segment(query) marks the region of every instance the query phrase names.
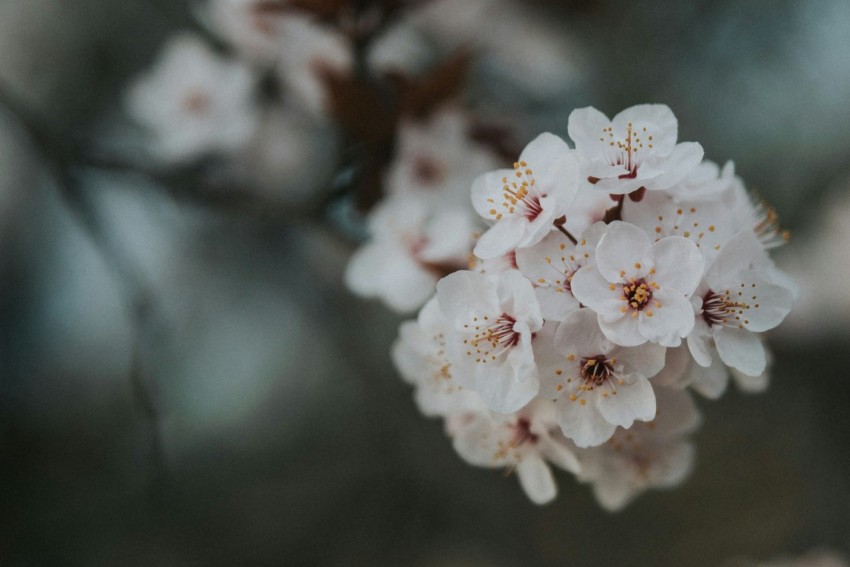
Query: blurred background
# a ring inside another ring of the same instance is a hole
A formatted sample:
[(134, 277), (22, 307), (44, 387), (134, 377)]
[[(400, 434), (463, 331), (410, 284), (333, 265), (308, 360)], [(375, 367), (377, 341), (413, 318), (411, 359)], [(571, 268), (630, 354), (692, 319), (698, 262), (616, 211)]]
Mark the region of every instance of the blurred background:
[[(338, 103), (359, 93), (325, 62), (290, 64), (282, 79), (272, 80), (260, 49), (226, 46), (233, 15), (218, 16), (206, 4), (159, 0), (0, 0), (0, 486), (0, 565), (714, 565), (797, 556), (818, 548), (850, 553), (850, 293), (850, 4), (843, 0), (728, 0), (680, 2), (561, 1), (495, 2), (441, 2), (443, 11), (417, 15), (399, 2), (371, 3), (394, 14), (380, 31), (393, 39), (369, 64), (419, 77), (455, 48), (473, 47), (462, 97), (482, 115), (508, 123), (520, 145), (542, 130), (566, 136), (567, 116), (576, 107), (593, 105), (609, 115), (641, 102), (667, 103), (679, 117), (679, 139), (700, 141), (713, 161), (735, 160), (737, 173), (770, 202), (794, 237), (774, 258), (801, 285), (802, 298), (789, 319), (768, 337), (776, 353), (771, 388), (762, 395), (743, 395), (733, 388), (716, 404), (697, 399), (703, 414), (695, 473), (677, 490), (646, 493), (617, 515), (600, 510), (588, 488), (563, 474), (557, 501), (543, 508), (532, 505), (512, 478), (467, 465), (455, 454), (438, 421), (423, 418), (389, 358), (402, 317), (376, 301), (358, 299), (342, 285), (347, 260), (365, 234), (362, 199), (346, 176), (369, 180), (370, 150), (361, 115), (347, 116)], [(164, 45), (181, 30), (192, 30), (223, 54), (248, 61), (261, 72), (262, 96), (277, 97), (282, 84), (298, 97), (301, 73), (330, 90), (324, 108), (264, 105), (256, 131), (238, 148), (179, 162), (150, 151), (127, 90), (156, 64)], [(316, 14), (332, 13), (338, 2), (317, 2)], [(349, 27), (368, 26), (369, 13)]]

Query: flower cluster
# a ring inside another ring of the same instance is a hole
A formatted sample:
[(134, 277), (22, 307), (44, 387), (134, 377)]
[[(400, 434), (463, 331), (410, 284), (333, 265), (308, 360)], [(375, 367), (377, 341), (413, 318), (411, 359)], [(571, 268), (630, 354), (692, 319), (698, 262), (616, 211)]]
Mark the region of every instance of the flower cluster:
[[(731, 373), (745, 391), (764, 389), (770, 356), (760, 334), (777, 326), (786, 317), (797, 294), (794, 284), (772, 263), (767, 251), (785, 240), (771, 208), (753, 199), (729, 164), (722, 168), (704, 160), (700, 144), (678, 141), (677, 120), (668, 107), (658, 104), (633, 106), (610, 119), (591, 107), (573, 111), (567, 127), (574, 147), (552, 134), (542, 134), (528, 145), (511, 168), (482, 173), (471, 184), (472, 206), (487, 226), (475, 243), (469, 269), (454, 271), (436, 282), (436, 294), (422, 307), (417, 320), (404, 323), (392, 354), (403, 377), (415, 387), (417, 403), (425, 415), (443, 418), (458, 453), (473, 465), (514, 469), (525, 492), (536, 504), (552, 500), (557, 491), (550, 464), (575, 474), (580, 481), (591, 483), (600, 504), (618, 510), (644, 489), (674, 486), (686, 476), (695, 453), (687, 438), (700, 421), (688, 388), (712, 399), (722, 395)], [(466, 220), (445, 220), (432, 235), (426, 222), (403, 225), (424, 227), (408, 249), (461, 251), (443, 242), (453, 234), (472, 229)], [(421, 278), (419, 293), (401, 293), (410, 306), (429, 296), (434, 281)]]

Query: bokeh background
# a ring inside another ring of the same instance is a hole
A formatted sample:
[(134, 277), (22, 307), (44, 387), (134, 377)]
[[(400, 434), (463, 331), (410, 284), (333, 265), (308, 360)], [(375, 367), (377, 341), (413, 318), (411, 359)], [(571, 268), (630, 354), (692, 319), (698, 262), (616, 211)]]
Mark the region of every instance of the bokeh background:
[[(735, 160), (737, 172), (773, 204), (794, 238), (776, 257), (780, 266), (796, 276), (803, 294), (795, 313), (770, 338), (776, 357), (771, 388), (760, 396), (731, 391), (718, 403), (704, 403), (695, 472), (680, 489), (646, 493), (621, 513), (601, 511), (587, 488), (562, 475), (558, 501), (542, 508), (530, 504), (513, 478), (469, 466), (455, 454), (439, 423), (422, 417), (390, 361), (389, 349), (402, 319), (377, 302), (358, 300), (344, 289), (341, 278), (358, 233), (333, 216), (318, 220), (236, 207), (210, 207), (161, 189), (149, 175), (91, 168), (76, 173), (111, 255), (106, 258), (50, 175), (50, 153), (40, 156), (14, 114), (0, 110), (0, 565), (718, 565), (744, 559), (758, 561), (820, 549), (850, 553), (850, 293), (850, 4), (843, 0), (743, 0), (639, 2), (521, 2), (555, 28), (574, 50), (574, 78), (557, 96), (533, 97), (519, 90), (501, 90), (497, 72), (474, 67), (476, 85), (527, 116), (526, 133), (548, 130), (565, 136), (569, 110), (590, 104), (609, 114), (639, 102), (666, 102), (680, 119), (680, 139), (700, 141), (713, 161)], [(132, 78), (151, 64), (165, 38), (193, 23), (192, 5), (168, 0), (0, 0), (0, 85), (59, 140), (94, 140), (103, 147), (126, 146), (121, 95)], [(149, 290), (158, 307), (140, 332), (135, 291), (128, 279)], [(116, 258), (130, 278), (117, 277), (108, 257)]]

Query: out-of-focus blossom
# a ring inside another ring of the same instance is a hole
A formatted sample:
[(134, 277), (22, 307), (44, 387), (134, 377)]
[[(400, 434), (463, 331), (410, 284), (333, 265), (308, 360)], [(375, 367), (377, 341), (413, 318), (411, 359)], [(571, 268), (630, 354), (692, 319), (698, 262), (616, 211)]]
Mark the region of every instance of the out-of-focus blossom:
[(388, 198), (377, 206), (370, 218), (369, 229), (373, 239), (352, 256), (345, 275), (346, 283), (351, 290), (364, 297), (379, 297), (397, 311), (408, 312), (421, 306), (433, 293), (437, 282), (443, 275), (465, 267), (473, 244), (473, 235), (476, 229), (471, 213), (461, 208), (436, 208), (427, 196), (419, 194), (399, 194)]
[(215, 54), (198, 36), (182, 33), (173, 37), (165, 46), (153, 68), (137, 79), (126, 94), (126, 106), (132, 118), (147, 129), (150, 136), (151, 151), (160, 159), (175, 162), (190, 160), (207, 153), (230, 152), (246, 143), (257, 127), (258, 115), (254, 100), (255, 77), (247, 67), (237, 61), (225, 59)]
[(629, 429), (618, 428), (608, 442), (598, 447), (579, 450), (577, 454), (581, 468), (578, 477), (580, 481), (592, 483), (595, 496), (602, 506), (609, 510), (619, 510), (644, 491), (651, 488), (660, 489), (673, 487), (681, 483), (688, 474), (694, 459), (694, 447), (684, 437), (695, 430), (701, 418), (687, 392), (657, 387), (655, 392), (657, 407), (655, 419), (650, 422), (637, 422)]
[(567, 440), (560, 434), (554, 420), (552, 403), (544, 400), (536, 400), (513, 415), (502, 415), (487, 411), (471, 412), (457, 415), (448, 422), (449, 432), (454, 438), (454, 447), (461, 457), (477, 467), (507, 468), (516, 472), (521, 485), (531, 501), (537, 504), (544, 504), (556, 498), (557, 488), (549, 463), (573, 473), (578, 473), (579, 466)]
[(424, 120), (405, 119), (399, 124), (395, 157), (388, 170), (385, 180), (388, 193), (418, 193), (432, 196), (444, 205), (469, 208), (469, 188), (477, 176), (497, 166), (497, 160), (493, 154), (469, 138), (471, 123), (469, 114), (458, 107), (449, 106), (440, 109)]

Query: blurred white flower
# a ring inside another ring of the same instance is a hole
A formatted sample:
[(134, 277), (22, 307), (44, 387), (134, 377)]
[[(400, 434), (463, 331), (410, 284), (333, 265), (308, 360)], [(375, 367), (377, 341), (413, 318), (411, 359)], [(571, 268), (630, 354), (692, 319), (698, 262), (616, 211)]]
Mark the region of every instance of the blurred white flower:
[(258, 115), (254, 100), (255, 77), (251, 71), (241, 63), (218, 56), (197, 36), (187, 33), (181, 33), (172, 37), (164, 47), (154, 67), (136, 79), (126, 94), (126, 107), (132, 118), (147, 129), (151, 137), (151, 149), (155, 156), (166, 161), (176, 162), (189, 160), (210, 152), (231, 152), (246, 143), (257, 127)]
[(453, 377), (452, 365), (446, 357), (446, 335), (449, 331), (448, 321), (442, 313), (435, 297), (423, 307), (416, 321), (408, 321), (402, 324), (399, 331), (399, 336), (392, 349), (393, 360), (403, 378), (416, 388), (414, 396), (421, 412), (429, 417), (450, 415), (467, 412), (485, 411), (486, 406), (477, 394), (460, 386), (457, 379)]
[(468, 133), (471, 127), (470, 115), (459, 107), (449, 106), (440, 109), (424, 120), (404, 119), (399, 125), (397, 134), (396, 155), (389, 167), (385, 178), (388, 193), (419, 193), (429, 195), (443, 203), (470, 208), (469, 188), (477, 176), (498, 166), (497, 160), (491, 152), (470, 140)]
[(345, 279), (347, 286), (359, 296), (380, 298), (398, 312), (408, 312), (420, 307), (434, 292), (437, 281), (446, 274), (465, 267), (473, 244), (473, 237), (476, 227), (472, 214), (463, 208), (438, 207), (426, 196), (408, 193), (391, 196), (380, 203), (371, 213), (369, 225), (371, 240), (353, 255), (346, 270)]
[(536, 504), (546, 504), (557, 496), (557, 486), (548, 463), (577, 474), (579, 466), (567, 440), (559, 432), (553, 416), (553, 404), (545, 400), (536, 400), (513, 415), (502, 415), (485, 411), (474, 412), (458, 415), (452, 421), (450, 433), (454, 438), (454, 447), (461, 457), (476, 466), (499, 468), (504, 467), (516, 472), (520, 483), (529, 498)]
[(694, 448), (684, 437), (695, 430), (700, 420), (699, 414), (687, 392), (657, 387), (655, 394), (657, 405), (656, 418), (650, 422), (637, 422), (629, 429), (618, 428), (608, 442), (598, 447), (578, 450), (576, 454), (581, 467), (578, 476), (579, 481), (592, 483), (595, 496), (602, 506), (613, 511), (621, 509), (640, 493), (651, 488), (659, 489), (673, 487), (681, 483), (688, 475), (694, 459)]

